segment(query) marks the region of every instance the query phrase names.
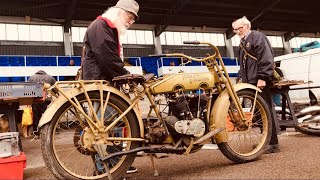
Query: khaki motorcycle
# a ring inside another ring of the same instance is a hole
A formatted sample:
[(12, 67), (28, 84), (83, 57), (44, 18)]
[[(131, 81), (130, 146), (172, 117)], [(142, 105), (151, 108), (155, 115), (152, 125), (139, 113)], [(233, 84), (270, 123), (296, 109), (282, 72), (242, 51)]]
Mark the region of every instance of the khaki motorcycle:
[[(41, 147), (44, 160), (46, 165), (57, 179), (119, 179), (124, 175), (133, 162), (138, 152), (142, 151), (149, 154), (160, 153), (167, 153), (185, 155), (199, 151), (204, 144), (217, 144), (220, 150), (227, 158), (236, 163), (243, 163), (256, 160), (263, 154), (271, 136), (271, 115), (267, 104), (260, 95), (261, 90), (252, 85), (243, 83), (232, 84), (217, 47), (209, 43), (194, 41), (189, 41), (184, 44), (207, 44), (215, 51), (213, 55), (200, 59), (177, 53), (162, 55), (168, 57), (182, 57), (191, 60), (204, 63), (208, 67), (209, 73), (178, 73), (156, 78), (152, 75), (141, 76), (132, 74), (115, 77), (111, 83), (102, 80), (70, 81), (58, 82), (47, 89), (54, 99), (41, 118), (39, 125), (41, 129)], [(142, 119), (142, 112), (148, 112), (141, 102), (145, 102), (149, 100), (149, 113)], [(154, 167), (154, 176), (159, 175)]]

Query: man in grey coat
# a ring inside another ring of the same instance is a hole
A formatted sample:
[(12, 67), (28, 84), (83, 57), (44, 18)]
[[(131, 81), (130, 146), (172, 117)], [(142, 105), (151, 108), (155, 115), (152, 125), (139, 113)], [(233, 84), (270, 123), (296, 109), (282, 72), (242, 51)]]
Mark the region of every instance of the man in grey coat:
[[(271, 110), (272, 106), (271, 95), (270, 87), (269, 86), (273, 76), (274, 66), (273, 68), (274, 60), (274, 53), (270, 43), (266, 36), (262, 33), (258, 31), (251, 30), (251, 23), (245, 16), (239, 19), (238, 19), (232, 23), (233, 30), (241, 39), (238, 59), (239, 57), (240, 65), (239, 78), (242, 82), (247, 83), (253, 84), (262, 90), (261, 96), (265, 99)], [(272, 111), (271, 112), (272, 120), (272, 132), (271, 139), (270, 143), (267, 148), (267, 153), (274, 153), (279, 151), (277, 132), (275, 125), (275, 120)]]

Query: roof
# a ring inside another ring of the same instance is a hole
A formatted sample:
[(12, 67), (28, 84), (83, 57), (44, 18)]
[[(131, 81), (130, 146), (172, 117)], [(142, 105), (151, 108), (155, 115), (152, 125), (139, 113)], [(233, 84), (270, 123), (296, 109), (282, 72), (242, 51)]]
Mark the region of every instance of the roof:
[[(157, 36), (169, 26), (178, 26), (201, 27), (205, 30), (207, 28), (221, 28), (226, 30), (228, 37), (232, 37), (231, 23), (236, 19), (245, 15), (251, 20), (253, 29), (257, 29), (275, 31), (283, 31), (293, 36), (303, 33), (316, 33), (319, 37), (320, 25), (319, 16), (318, 12), (319, 8), (316, 4), (316, 0), (309, 0), (305, 2), (296, 0), (202, 0), (136, 0), (140, 5), (138, 24), (145, 24), (154, 25)], [(64, 19), (67, 25), (73, 20), (80, 20), (91, 21), (109, 7), (116, 4), (117, 0), (10, 0), (0, 4), (0, 16), (29, 16), (32, 18), (38, 18), (50, 22), (57, 22), (52, 19)]]

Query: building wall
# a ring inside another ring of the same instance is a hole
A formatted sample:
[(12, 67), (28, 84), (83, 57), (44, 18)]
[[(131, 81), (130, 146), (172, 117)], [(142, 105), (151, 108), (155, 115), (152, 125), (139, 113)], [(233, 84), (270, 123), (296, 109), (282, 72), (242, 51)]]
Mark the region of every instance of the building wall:
[(17, 42), (13, 41), (0, 41), (0, 55), (46, 55), (61, 56), (65, 54), (64, 52), (64, 48), (63, 43), (55, 42), (47, 42), (49, 43), (43, 42), (27, 42), (21, 41)]
[[(210, 48), (206, 46), (178, 46), (162, 45), (162, 51), (164, 54), (171, 53), (181, 53), (194, 57), (204, 57), (206, 54), (207, 53), (213, 54), (213, 50)], [(226, 56), (226, 47), (218, 46), (218, 48), (222, 57)]]
[[(64, 46), (62, 42), (39, 42), (7, 41), (0, 41), (0, 55), (45, 55), (60, 56), (64, 56)], [(162, 45), (162, 53), (183, 53), (195, 57), (203, 57), (207, 53), (213, 54), (212, 50), (208, 47), (204, 46), (182, 46)], [(153, 54), (155, 54), (154, 45), (143, 45), (123, 44), (124, 52), (124, 57), (134, 57), (147, 56)], [(82, 51), (82, 43), (74, 43), (74, 56), (80, 56)], [(284, 55), (284, 48), (273, 48), (276, 56)], [(222, 57), (226, 57), (226, 47), (220, 46), (218, 48)], [(234, 46), (234, 51), (235, 57), (237, 57), (239, 48)]]
[[(285, 52), (284, 48), (273, 48), (274, 53), (275, 57), (280, 56), (285, 54)], [(238, 57), (239, 51), (239, 47), (235, 47), (233, 48), (234, 50), (234, 56), (237, 57)]]

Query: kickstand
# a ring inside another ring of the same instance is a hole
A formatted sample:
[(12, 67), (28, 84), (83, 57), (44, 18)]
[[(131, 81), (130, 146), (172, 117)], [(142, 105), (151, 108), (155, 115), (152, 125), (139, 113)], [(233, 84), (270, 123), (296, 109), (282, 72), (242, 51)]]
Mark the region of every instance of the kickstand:
[(154, 173), (154, 176), (159, 176), (159, 174), (155, 167), (154, 156), (154, 154), (149, 153), (148, 156), (150, 157), (151, 161), (152, 168)]

